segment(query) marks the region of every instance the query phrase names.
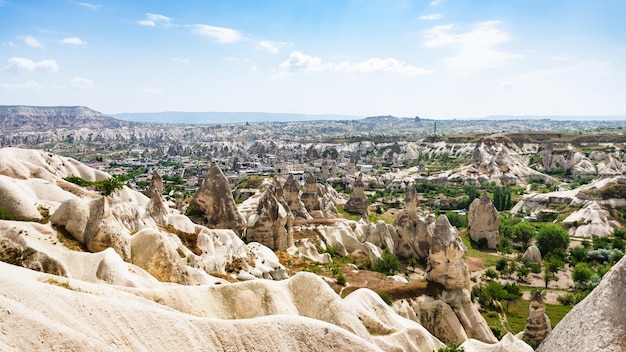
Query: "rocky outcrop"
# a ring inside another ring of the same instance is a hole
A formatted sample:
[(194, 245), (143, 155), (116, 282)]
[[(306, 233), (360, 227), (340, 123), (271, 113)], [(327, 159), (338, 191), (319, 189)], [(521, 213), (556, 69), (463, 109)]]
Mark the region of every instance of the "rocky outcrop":
[(524, 331), (522, 335), (522, 339), (530, 342), (535, 345), (539, 345), (552, 330), (549, 317), (545, 313), (545, 305), (540, 291), (537, 289), (531, 298), (529, 308), (529, 314)]
[(485, 192), (478, 198), (473, 200), (469, 207), (468, 216), (468, 226), (471, 239), (477, 242), (483, 238), (487, 239), (487, 244), (489, 248), (495, 249), (499, 242), (499, 214), (492, 202), (488, 194)]
[(176, 245), (170, 241), (168, 237), (158, 231), (152, 229), (146, 228), (132, 236), (131, 245), (131, 262), (147, 271), (161, 282), (171, 282), (186, 285), (191, 284), (191, 280), (185, 264), (179, 255), (176, 250)]
[(393, 224), (398, 234), (399, 238), (396, 244), (396, 254), (405, 257), (426, 258), (428, 255), (432, 239), (433, 226), (428, 226), (435, 222), (435, 218), (432, 214), (424, 218), (420, 218), (417, 213), (418, 196), (414, 186), (410, 185), (404, 200), (405, 206), (395, 219)]
[(277, 198), (276, 192), (274, 186), (269, 186), (259, 199), (256, 212), (249, 217), (247, 222), (246, 235), (247, 240), (258, 242), (274, 250), (284, 250), (293, 245), (293, 236), (291, 226), (293, 216), (289, 210), (289, 208), (285, 208)]
[(62, 203), (59, 207), (52, 215), (50, 219), (54, 225), (63, 227), (71, 236), (81, 243), (85, 245), (88, 250), (92, 252), (99, 252), (111, 247), (125, 260), (130, 260), (130, 231), (123, 226), (112, 213), (108, 197), (101, 197), (91, 201), (85, 201), (78, 199), (71, 199)]
[(199, 219), (202, 224), (210, 228), (221, 229), (231, 229), (237, 233), (242, 235), (245, 225), (245, 221), (242, 215), (237, 209), (228, 181), (223, 173), (217, 164), (213, 162), (207, 171), (207, 173), (200, 186), (196, 191), (190, 203), (188, 212), (193, 220)]
[(427, 264), (426, 280), (442, 284), (445, 288), (438, 298), (450, 306), (455, 313), (467, 336), (488, 343), (495, 343), (497, 340), (484, 319), (472, 304), (469, 290), (470, 288), (469, 273), (462, 257), (467, 250), (456, 230), (449, 222), (446, 216), (442, 215), (436, 220)]
[(353, 185), (353, 193), (344, 206), (344, 210), (348, 212), (365, 215), (367, 214), (368, 206), (368, 200), (364, 192), (364, 184), (362, 180), (364, 174), (359, 174)]
[(428, 266), (426, 276), (427, 281), (440, 283), (448, 290), (465, 288), (469, 290), (469, 273), (462, 258), (467, 249), (458, 235), (456, 230), (449, 222), (446, 216), (442, 215), (436, 220), (431, 245), (427, 262)]
[(147, 212), (157, 223), (161, 224), (165, 224), (165, 218), (168, 213), (168, 207), (165, 199), (163, 196), (163, 180), (158, 171), (154, 170), (152, 173), (152, 177), (149, 185), (146, 191), (146, 195), (150, 198), (150, 200), (147, 206)]
[(624, 292), (626, 288), (626, 257), (623, 257), (602, 279), (600, 283), (584, 300), (579, 303), (567, 314), (544, 340), (537, 349), (538, 352), (565, 351), (590, 351), (623, 352), (626, 345), (626, 303), (626, 296)]
[(522, 261), (532, 263), (541, 264), (541, 254), (539, 250), (535, 245), (532, 245), (527, 248), (522, 257)]
[(459, 345), (468, 339), (468, 337), (456, 314), (448, 304), (439, 299), (424, 295), (416, 298), (394, 302), (394, 310), (400, 315), (408, 319), (418, 322), (431, 333), (445, 343), (452, 342)]
[(300, 196), (300, 183), (290, 174), (286, 180), (283, 186), (283, 192), (285, 200), (295, 219), (311, 219), (311, 216), (306, 209), (305, 204), (301, 201)]
[(477, 352), (533, 352), (533, 348), (509, 332), (499, 341), (495, 343), (485, 343), (481, 341), (473, 339), (470, 339), (464, 342), (461, 346), (465, 351), (470, 352), (474, 351)]
[(314, 218), (322, 218), (323, 216), (322, 211), (321, 213), (322, 208), (317, 194), (317, 181), (315, 177), (311, 174), (307, 174), (305, 178), (305, 183), (303, 187), (301, 196), (300, 198), (306, 209), (309, 214)]

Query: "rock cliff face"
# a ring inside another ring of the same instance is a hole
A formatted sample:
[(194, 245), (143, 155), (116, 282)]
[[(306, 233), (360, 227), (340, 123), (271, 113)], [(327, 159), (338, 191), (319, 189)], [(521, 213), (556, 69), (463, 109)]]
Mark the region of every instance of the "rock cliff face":
[[(195, 193), (189, 207), (190, 211), (193, 215), (197, 212), (201, 213), (201, 220), (202, 224), (214, 229), (231, 229), (239, 234), (243, 233), (245, 225), (245, 220), (238, 210), (231, 192), (230, 186), (224, 174), (216, 163), (212, 163), (207, 172), (206, 176)], [(199, 217), (193, 216), (194, 219)]]
[(354, 213), (363, 214), (367, 214), (368, 202), (366, 195), (365, 197), (364, 188), (365, 186), (362, 180), (363, 175), (359, 174), (353, 185), (353, 193), (344, 206), (344, 210)]
[(499, 214), (492, 202), (488, 194), (486, 192), (481, 195), (481, 197), (476, 199), (470, 204), (468, 214), (468, 226), (471, 239), (477, 242), (483, 238), (487, 239), (489, 248), (495, 249), (499, 242)]
[(559, 323), (545, 339), (537, 349), (538, 352), (559, 351), (596, 351), (623, 352), (626, 345), (626, 303), (626, 296), (624, 292), (626, 288), (626, 257), (623, 257), (603, 278), (598, 286), (582, 301), (573, 308)]
[(549, 317), (545, 313), (545, 306), (541, 292), (537, 290), (531, 298), (529, 308), (529, 316), (526, 323), (525, 329), (522, 336), (523, 340), (531, 342), (538, 346), (552, 330)]

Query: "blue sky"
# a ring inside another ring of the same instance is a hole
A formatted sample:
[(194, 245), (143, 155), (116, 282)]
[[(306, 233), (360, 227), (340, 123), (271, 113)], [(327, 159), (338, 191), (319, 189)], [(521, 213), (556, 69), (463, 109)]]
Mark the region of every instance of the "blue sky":
[(386, 115), (433, 118), (468, 118), (502, 114), (517, 115), (606, 115), (626, 113), (626, 0), (423, 0), (282, 0), (136, 1), (0, 0), (0, 105), (84, 105), (105, 113), (176, 111), (249, 111), (336, 114), (361, 116)]

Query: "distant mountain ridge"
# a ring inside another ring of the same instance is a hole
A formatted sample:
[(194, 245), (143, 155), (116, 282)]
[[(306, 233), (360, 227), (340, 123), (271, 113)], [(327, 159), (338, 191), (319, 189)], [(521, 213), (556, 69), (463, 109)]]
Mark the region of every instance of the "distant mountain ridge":
[(327, 120), (351, 120), (360, 119), (364, 117), (346, 115), (332, 114), (309, 114), (287, 113), (249, 112), (195, 112), (165, 111), (167, 112), (139, 113), (127, 113), (111, 114), (109, 115), (125, 121), (142, 122), (165, 123), (196, 124), (231, 123), (260, 122), (287, 122), (304, 121)]
[(11, 106), (0, 106), (0, 128), (4, 131), (41, 131), (60, 128), (118, 128), (129, 124), (128, 122), (119, 120), (103, 114), (99, 112), (83, 106), (30, 106), (15, 105)]

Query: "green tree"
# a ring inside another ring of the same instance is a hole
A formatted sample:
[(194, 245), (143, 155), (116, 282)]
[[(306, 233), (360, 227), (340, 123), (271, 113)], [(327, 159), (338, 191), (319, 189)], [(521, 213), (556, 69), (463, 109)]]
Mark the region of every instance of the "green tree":
[(115, 176), (113, 176), (109, 178), (98, 182), (98, 187), (101, 191), (103, 196), (108, 196), (110, 195), (117, 190), (123, 188), (125, 184), (122, 180)]
[(550, 223), (544, 225), (540, 228), (536, 237), (538, 247), (543, 257), (548, 257), (552, 255), (555, 255), (562, 258), (564, 257), (570, 241), (570, 238), (568, 232), (560, 226), (555, 224)]
[(589, 281), (594, 273), (592, 269), (585, 263), (576, 263), (572, 273), (572, 278), (575, 283), (582, 287), (586, 287), (587, 282)]
[(517, 300), (521, 298), (522, 297), (522, 293), (520, 287), (514, 283), (505, 282), (503, 286), (504, 290), (506, 291), (506, 295), (504, 299), (506, 300), (506, 311), (508, 312), (509, 303)]
[(570, 249), (570, 256), (572, 263), (583, 262), (587, 260), (587, 257), (588, 251), (586, 248), (582, 247), (575, 247)]
[(535, 234), (535, 227), (526, 221), (522, 221), (514, 225), (512, 229), (512, 235), (515, 241), (521, 243), (524, 251), (528, 246), (530, 241), (534, 238)]
[(497, 186), (494, 188), (493, 195), (494, 195), (493, 202), (494, 205), (498, 211), (508, 210), (512, 208), (511, 191), (508, 187)]

